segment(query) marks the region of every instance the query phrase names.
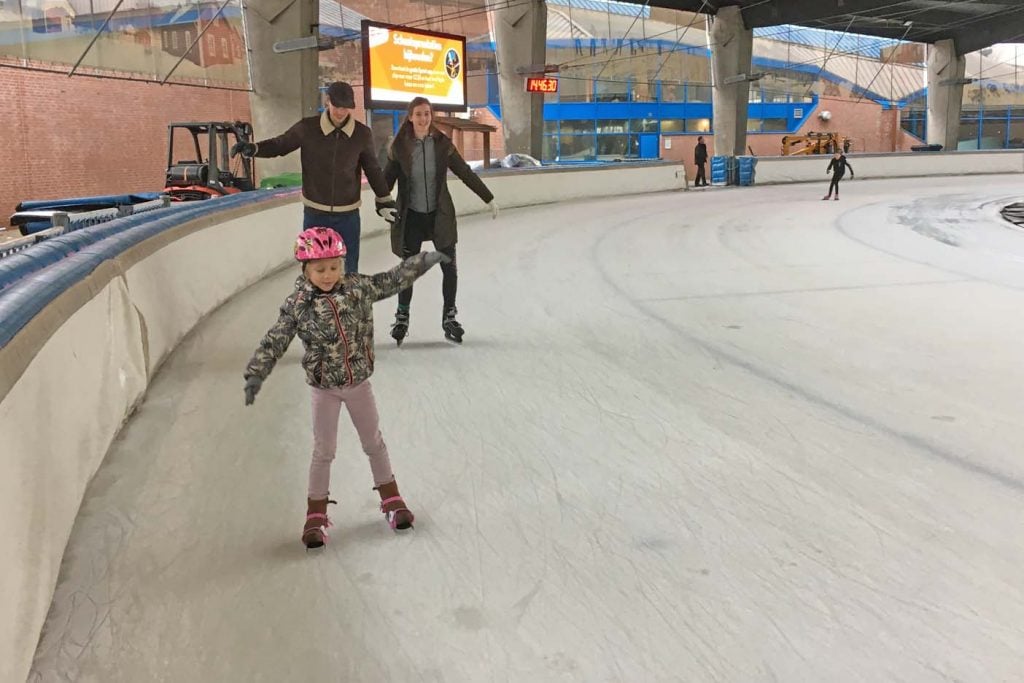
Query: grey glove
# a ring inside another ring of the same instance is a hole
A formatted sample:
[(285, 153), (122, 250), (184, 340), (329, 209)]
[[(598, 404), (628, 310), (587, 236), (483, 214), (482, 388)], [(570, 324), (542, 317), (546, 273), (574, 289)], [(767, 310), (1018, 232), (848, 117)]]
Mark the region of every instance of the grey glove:
[(427, 269), (431, 268), (439, 263), (448, 264), (453, 260), (448, 256), (438, 251), (432, 251), (427, 254), (424, 260)]
[(262, 386), (263, 380), (255, 376), (251, 376), (246, 378), (245, 391), (245, 405), (248, 406), (253, 404), (256, 396)]
[(236, 157), (239, 153), (246, 158), (252, 158), (256, 153), (257, 149), (256, 145), (250, 142), (237, 142), (232, 148), (230, 154), (231, 157)]

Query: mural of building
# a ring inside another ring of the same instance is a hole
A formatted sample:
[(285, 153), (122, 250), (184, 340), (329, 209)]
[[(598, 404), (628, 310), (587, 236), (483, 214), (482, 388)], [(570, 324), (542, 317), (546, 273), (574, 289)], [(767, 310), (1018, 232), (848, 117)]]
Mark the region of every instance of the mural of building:
[[(184, 55), (187, 60), (200, 67), (219, 65), (230, 65), (242, 62), (244, 58), (244, 41), (234, 24), (222, 13), (218, 15), (215, 7), (207, 6), (185, 6), (160, 18), (153, 27), (160, 35), (159, 42), (163, 51), (176, 57)], [(201, 32), (203, 37), (193, 45)]]

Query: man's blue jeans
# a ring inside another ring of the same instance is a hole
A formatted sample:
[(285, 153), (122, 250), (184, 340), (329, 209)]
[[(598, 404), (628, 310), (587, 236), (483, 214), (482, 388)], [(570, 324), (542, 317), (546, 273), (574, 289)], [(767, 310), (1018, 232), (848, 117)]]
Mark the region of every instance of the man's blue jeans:
[(360, 217), (358, 209), (346, 212), (333, 213), (320, 211), (306, 206), (304, 210), (303, 230), (313, 227), (324, 227), (331, 228), (340, 235), (347, 249), (345, 260), (345, 271), (352, 273), (358, 272), (359, 248), (361, 229)]

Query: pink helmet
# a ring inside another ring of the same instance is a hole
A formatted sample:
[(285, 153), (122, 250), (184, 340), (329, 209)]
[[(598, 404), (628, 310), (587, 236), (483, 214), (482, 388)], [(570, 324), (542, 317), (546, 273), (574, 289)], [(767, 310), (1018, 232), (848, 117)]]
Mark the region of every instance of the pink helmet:
[(324, 227), (313, 227), (305, 230), (298, 236), (294, 248), (295, 258), (300, 262), (345, 256), (347, 251), (344, 243), (340, 236), (332, 229)]

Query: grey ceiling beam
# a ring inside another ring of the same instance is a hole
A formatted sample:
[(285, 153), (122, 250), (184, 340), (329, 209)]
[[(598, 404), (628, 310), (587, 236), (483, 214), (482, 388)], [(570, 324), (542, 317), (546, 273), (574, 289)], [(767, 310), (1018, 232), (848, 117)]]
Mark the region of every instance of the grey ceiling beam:
[(955, 41), (958, 54), (965, 54), (988, 47), (997, 43), (1018, 42), (1024, 42), (1024, 6), (1011, 15), (1004, 15), (993, 21), (982, 25), (972, 25), (970, 29), (954, 30), (952, 37)]
[(766, 3), (752, 5), (742, 11), (742, 15), (748, 28), (754, 28), (784, 24), (807, 25), (824, 20), (835, 19), (845, 16), (848, 23), (850, 15), (869, 14), (874, 10), (879, 10), (893, 6), (893, 0), (771, 0)]
[[(957, 42), (958, 53), (964, 54), (1001, 42), (1024, 42), (1024, 0), (979, 0), (975, 3), (956, 5), (956, 12), (948, 3), (914, 4), (893, 7), (895, 0), (733, 0), (709, 0), (705, 4), (700, 0), (650, 0), (650, 6), (680, 10), (714, 12), (721, 6), (741, 5), (745, 25), (750, 28), (789, 24), (842, 31), (846, 29), (864, 35), (928, 43), (951, 38)], [(640, 6), (644, 0), (624, 0)], [(914, 22), (910, 27), (903, 23), (908, 19)], [(888, 15), (883, 19), (875, 15)], [(906, 13), (899, 10), (905, 6)]]

